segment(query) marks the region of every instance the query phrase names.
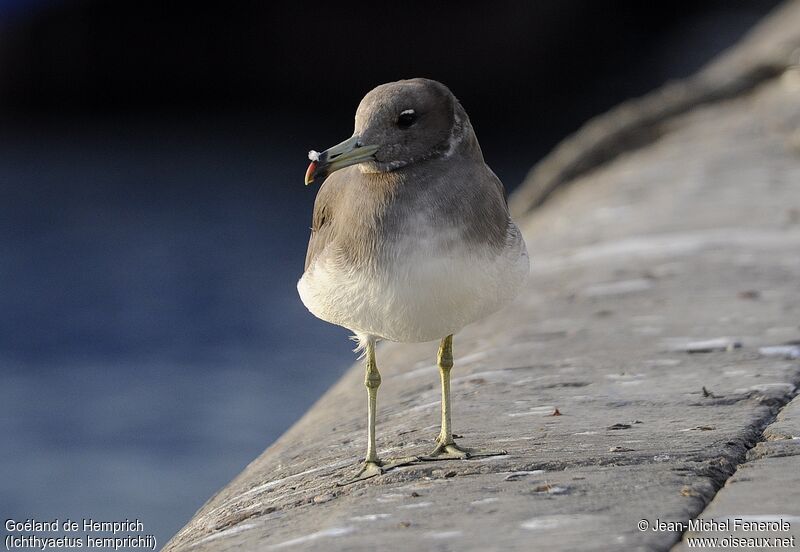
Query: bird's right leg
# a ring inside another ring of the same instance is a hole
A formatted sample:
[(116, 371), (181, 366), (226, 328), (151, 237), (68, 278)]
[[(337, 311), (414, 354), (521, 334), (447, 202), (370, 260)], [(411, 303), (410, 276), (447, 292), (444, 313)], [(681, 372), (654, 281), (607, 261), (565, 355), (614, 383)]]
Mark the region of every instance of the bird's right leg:
[(392, 468), (412, 463), (418, 459), (415, 457), (403, 458), (387, 462), (381, 461), (377, 454), (375, 433), (377, 402), (377, 390), (381, 383), (381, 378), (375, 359), (375, 338), (369, 337), (367, 342), (366, 355), (366, 365), (365, 384), (368, 394), (368, 439), (366, 456), (363, 465), (355, 477), (338, 485), (342, 486), (379, 475)]
[(376, 364), (374, 348), (374, 340), (369, 339), (367, 347), (365, 383), (364, 383), (368, 393), (368, 437), (367, 450), (364, 464), (357, 479), (367, 478), (381, 473), (381, 464), (376, 451), (376, 442), (375, 431), (377, 408), (377, 392), (381, 382), (381, 377)]

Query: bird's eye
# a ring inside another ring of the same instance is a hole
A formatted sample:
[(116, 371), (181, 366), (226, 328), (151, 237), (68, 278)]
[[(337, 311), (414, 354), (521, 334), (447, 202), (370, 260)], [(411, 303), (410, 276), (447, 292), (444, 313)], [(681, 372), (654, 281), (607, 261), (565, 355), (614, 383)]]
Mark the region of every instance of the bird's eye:
[(407, 129), (415, 123), (417, 119), (417, 114), (413, 109), (409, 109), (400, 113), (397, 119), (397, 126), (401, 129)]

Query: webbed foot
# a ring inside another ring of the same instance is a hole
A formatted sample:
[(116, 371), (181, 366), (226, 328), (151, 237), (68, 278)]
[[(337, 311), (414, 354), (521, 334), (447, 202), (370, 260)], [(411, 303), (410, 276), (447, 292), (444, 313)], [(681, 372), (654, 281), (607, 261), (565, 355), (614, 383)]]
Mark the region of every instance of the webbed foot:
[(455, 459), (466, 459), (470, 458), (495, 456), (509, 454), (504, 450), (487, 450), (467, 448), (462, 448), (454, 442), (444, 444), (439, 441), (433, 451), (429, 454), (418, 458), (423, 461), (429, 461)]
[(359, 470), (354, 477), (338, 482), (336, 486), (344, 486), (378, 476), (398, 467), (408, 465), (418, 461), (419, 457), (413, 456), (383, 461), (379, 460), (371, 461), (365, 461), (361, 466)]

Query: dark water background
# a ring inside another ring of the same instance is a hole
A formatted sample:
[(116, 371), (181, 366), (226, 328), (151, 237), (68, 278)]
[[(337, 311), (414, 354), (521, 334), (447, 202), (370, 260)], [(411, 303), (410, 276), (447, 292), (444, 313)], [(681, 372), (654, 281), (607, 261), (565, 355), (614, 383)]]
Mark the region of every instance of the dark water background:
[[(213, 492), (226, 483), (298, 418), (353, 360), (346, 331), (315, 320), (300, 303), (294, 286), (302, 270), (315, 189), (302, 186), (308, 148), (321, 149), (349, 136), (357, 100), (374, 84), (400, 76), (430, 75), (449, 83), (471, 114), (487, 159), (510, 190), (521, 182), (528, 168), (555, 143), (591, 115), (673, 78), (687, 75), (743, 33), (773, 2), (661, 4), (654, 16), (623, 2), (632, 13), (615, 13), (608, 3), (541, 3), (522, 19), (547, 36), (548, 55), (505, 69), (509, 80), (496, 82), (482, 69), (500, 60), (518, 64), (518, 52), (537, 42), (526, 32), (518, 32), (511, 43), (491, 42), (506, 31), (500, 25), (486, 38), (487, 60), (464, 64), (464, 53), (427, 50), (425, 41), (407, 52), (383, 52), (380, 71), (362, 63), (356, 83), (308, 83), (295, 97), (291, 69), (275, 67), (289, 90), (282, 96), (271, 81), (246, 80), (264, 52), (245, 65), (222, 44), (204, 45), (207, 62), (163, 67), (156, 61), (184, 38), (198, 40), (219, 14), (212, 10), (199, 20), (173, 7), (154, 32), (179, 35), (151, 46), (149, 59), (101, 54), (111, 44), (124, 54), (142, 45), (121, 46), (101, 32), (118, 14), (104, 2), (15, 2), (0, 5), (0, 116), (0, 428), (0, 518), (92, 518), (103, 520), (140, 518), (162, 546)], [(576, 48), (574, 34), (543, 31), (556, 23), (585, 37)], [(240, 10), (225, 34), (236, 35), (248, 15)], [(318, 54), (337, 60), (352, 47), (346, 45)], [(186, 23), (186, 37), (162, 22)], [(132, 85), (149, 78), (141, 100)], [(560, 71), (543, 60), (562, 55)], [(151, 82), (164, 77), (163, 98)], [(478, 29), (481, 16), (461, 16)], [(453, 42), (452, 30), (443, 30), (442, 43)], [(291, 43), (269, 46), (294, 53)], [(505, 22), (520, 19), (507, 9)], [(294, 31), (307, 22), (291, 19)], [(155, 7), (146, 1), (137, 15)]]
[(302, 270), (309, 214), (315, 191), (302, 185), (304, 146), (248, 135), (248, 119), (196, 125), (132, 121), (120, 126), (45, 128), (3, 137), (0, 159), (0, 250), (2, 286), (0, 293), (0, 360), (4, 382), (0, 412), (5, 430), (1, 452), (3, 515), (10, 517), (140, 518), (163, 542), (202, 502), (280, 434), (339, 376), (351, 358), (345, 331), (312, 319), (298, 300), (294, 285)]

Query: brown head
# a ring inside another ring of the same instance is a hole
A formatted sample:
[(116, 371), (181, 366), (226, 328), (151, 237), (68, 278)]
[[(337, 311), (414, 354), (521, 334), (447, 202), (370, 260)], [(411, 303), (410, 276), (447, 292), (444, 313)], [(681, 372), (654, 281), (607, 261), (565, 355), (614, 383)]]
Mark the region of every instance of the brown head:
[(351, 138), (320, 153), (313, 151), (308, 154), (312, 162), (307, 171), (305, 181), (309, 184), (345, 167), (357, 164), (362, 172), (384, 172), (396, 170), (426, 160), (450, 155), (467, 133), (472, 133), (466, 114), (455, 97), (445, 85), (433, 80), (418, 78), (383, 84), (370, 91), (362, 100), (356, 112), (354, 133)]

